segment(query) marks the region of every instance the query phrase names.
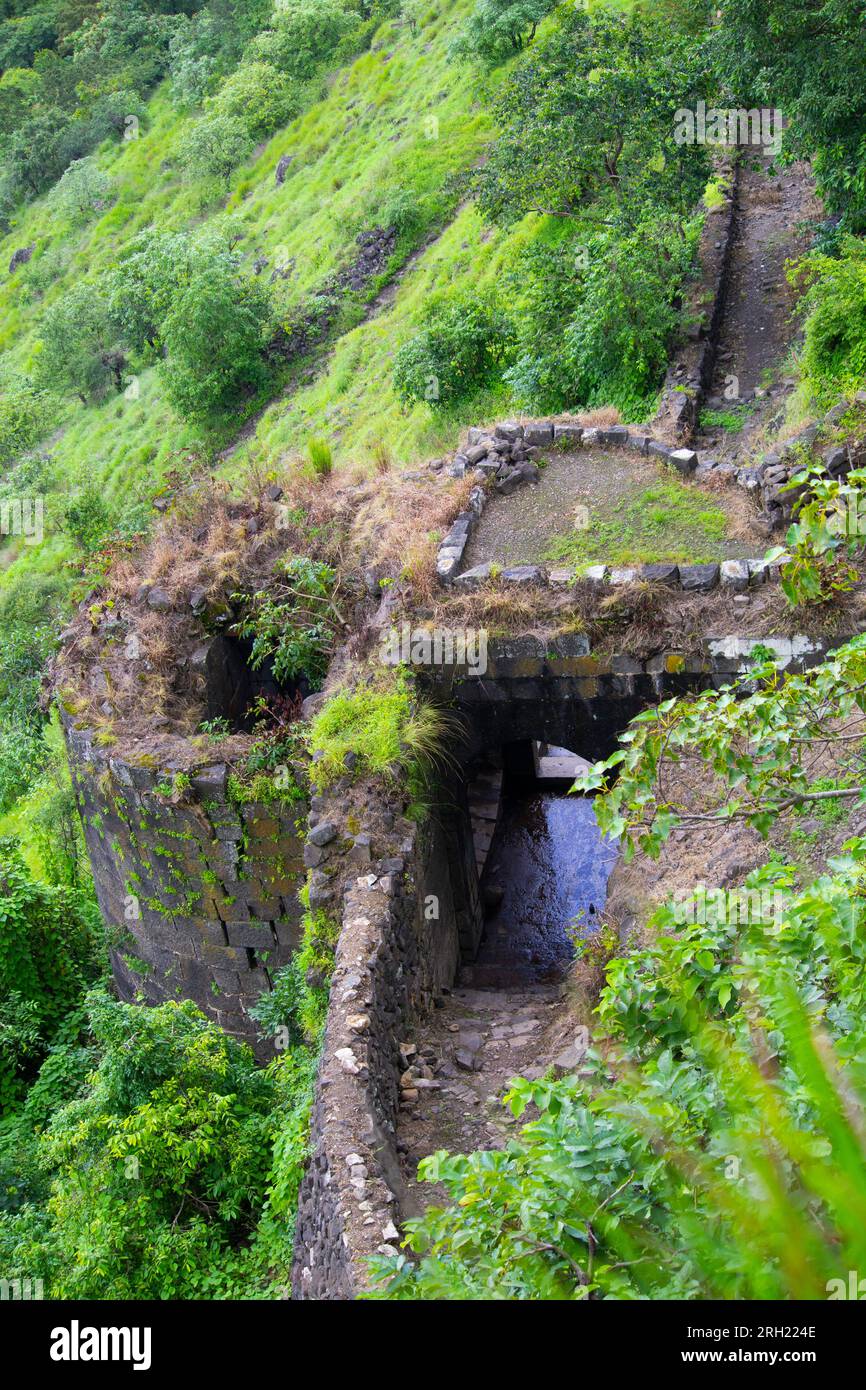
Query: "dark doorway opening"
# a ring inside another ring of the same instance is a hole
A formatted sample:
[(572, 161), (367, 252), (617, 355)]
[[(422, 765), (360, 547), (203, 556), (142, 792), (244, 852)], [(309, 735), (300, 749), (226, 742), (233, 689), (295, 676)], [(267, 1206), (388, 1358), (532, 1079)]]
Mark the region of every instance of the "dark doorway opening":
[(231, 732), (249, 732), (253, 727), (261, 699), (271, 707), (294, 705), (300, 710), (300, 703), (311, 691), (310, 683), (304, 675), (292, 681), (281, 682), (275, 679), (272, 662), (268, 659), (255, 669), (251, 666), (252, 640), (221, 633), (210, 643), (205, 664), (206, 695), (205, 700), (207, 720), (225, 719)]
[(563, 980), (574, 957), (574, 939), (597, 931), (601, 923), (609, 875), (618, 854), (617, 842), (603, 838), (597, 824), (592, 798), (568, 793), (579, 766), (587, 762), (569, 750), (537, 741), (526, 740), (502, 748), (503, 779), (499, 819), (482, 871), (481, 894), (485, 912), (484, 927), (476, 959), (463, 969), (463, 983), (496, 989)]

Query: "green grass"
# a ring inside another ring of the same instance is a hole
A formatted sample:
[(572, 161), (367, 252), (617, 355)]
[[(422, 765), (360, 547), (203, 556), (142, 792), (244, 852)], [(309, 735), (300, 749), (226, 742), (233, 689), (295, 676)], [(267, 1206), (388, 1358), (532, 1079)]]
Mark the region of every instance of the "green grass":
[(706, 409), (701, 412), (700, 423), (703, 428), (720, 428), (729, 433), (738, 433), (742, 431), (749, 417), (756, 410), (756, 405), (750, 402), (746, 402), (739, 405), (733, 406), (729, 409), (713, 410)]
[[(280, 313), (289, 313), (325, 279), (353, 260), (357, 233), (388, 220), (399, 195), (410, 196), (416, 221), (400, 235), (389, 265), (361, 298), (349, 296), (330, 349), (318, 349), (302, 367), (295, 388), (275, 380), (273, 402), (253, 401), (206, 434), (179, 419), (169, 405), (157, 367), (138, 372), (136, 399), (119, 395), (92, 407), (65, 400), (42, 446), (51, 449), (61, 493), (93, 481), (114, 510), (124, 507), (135, 487), (150, 493), (189, 455), (204, 465), (235, 439), (249, 413), (266, 405), (262, 418), (222, 470), (240, 475), (251, 457), (303, 456), (311, 436), (331, 448), (335, 467), (360, 461), (372, 470), (383, 440), (396, 465), (411, 463), (455, 444), (459, 428), (478, 414), (474, 403), (452, 418), (436, 415), (425, 405), (404, 413), (390, 385), (394, 349), (417, 329), (420, 313), (437, 290), (492, 286), (527, 238), (537, 233), (542, 219), (506, 234), (486, 227), (471, 207), (458, 208), (459, 191), (449, 182), (477, 162), (490, 135), (489, 99), (507, 69), (484, 75), (481, 97), (478, 69), (450, 59), (447, 49), (475, 0), (442, 0), (431, 5), (414, 36), (395, 19), (382, 23), (368, 52), (321, 82), (316, 99), (300, 117), (259, 147), (224, 190), (184, 180), (175, 157), (190, 122), (169, 101), (167, 84), (155, 92), (139, 139), (100, 148), (98, 161), (113, 181), (113, 203), (85, 227), (67, 222), (51, 205), (50, 194), (24, 207), (0, 245), (0, 266), (22, 245), (35, 245), (32, 260), (0, 283), (0, 352), (11, 369), (30, 370), (37, 359), (42, 312), (77, 282), (109, 270), (133, 236), (151, 224), (163, 230), (190, 228), (230, 215), (242, 233), (239, 248), (247, 259), (294, 260), (291, 278), (273, 285)], [(74, 554), (68, 539), (54, 525), (41, 548), (7, 545), (0, 554), (1, 585), (25, 569), (53, 572)], [(285, 153), (293, 158), (282, 187), (275, 184), (274, 170)], [(412, 255), (415, 260), (403, 280), (398, 277)]]
[(383, 667), (380, 678), (334, 693), (311, 724), (309, 742), (314, 762), (313, 775), (318, 786), (329, 785), (347, 772), (393, 778), (409, 767), (410, 780), (443, 759), (450, 728), (448, 715), (429, 705), (419, 703), (408, 678), (403, 672)]
[(618, 505), (615, 516), (591, 510), (588, 528), (558, 535), (550, 542), (544, 559), (578, 566), (601, 562), (614, 565), (685, 561), (699, 563), (718, 558), (720, 547), (727, 537), (729, 524), (727, 514), (704, 493), (671, 478), (659, 482), (639, 492), (630, 500)]

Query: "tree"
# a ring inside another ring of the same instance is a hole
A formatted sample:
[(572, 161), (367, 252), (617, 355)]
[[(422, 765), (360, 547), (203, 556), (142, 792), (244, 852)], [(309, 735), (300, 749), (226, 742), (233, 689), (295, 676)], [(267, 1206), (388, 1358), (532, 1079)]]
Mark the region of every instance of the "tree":
[(555, 6), (557, 0), (479, 0), (464, 29), (452, 45), (452, 52), (458, 56), (470, 55), (480, 57), (492, 65), (503, 61), (522, 51), (534, 38), (538, 24)]
[(270, 134), (297, 114), (301, 105), (301, 97), (296, 84), (267, 62), (253, 62), (242, 65), (224, 82), (216, 96), (207, 103), (216, 114), (241, 123), (252, 138), (259, 139)]
[(183, 141), (179, 153), (181, 163), (193, 178), (214, 178), (226, 180), (234, 169), (250, 152), (252, 142), (243, 122), (236, 117), (215, 111), (195, 122)]
[(781, 108), (788, 120), (783, 146), (791, 157), (812, 158), (820, 189), (830, 211), (842, 214), (853, 231), (866, 227), (866, 81), (862, 56), (866, 32), (862, 0), (720, 0), (722, 22), (715, 35), (715, 52), (720, 76), (744, 105)]
[(251, 46), (253, 52), (266, 63), (272, 64), (300, 82), (309, 80), (321, 65), (331, 58), (341, 41), (359, 22), (357, 13), (335, 0), (286, 0), (275, 12), (273, 26), (256, 37)]
[(111, 194), (112, 181), (100, 168), (94, 156), (72, 161), (51, 193), (51, 203), (76, 222), (87, 220), (105, 205)]
[(43, 320), (34, 373), (38, 383), (48, 389), (76, 394), (84, 405), (103, 396), (112, 386), (119, 391), (123, 388), (124, 355), (114, 337), (104, 297), (99, 287), (92, 284), (79, 284), (48, 310)]
[(592, 16), (564, 6), (550, 35), (521, 58), (496, 100), (495, 111), (502, 134), (493, 143), (487, 163), (475, 175), (481, 208), (495, 220), (509, 225), (532, 211), (599, 224), (635, 225), (651, 207), (687, 218), (704, 190), (710, 167), (705, 147), (674, 144), (674, 113), (706, 93), (706, 59), (699, 43), (648, 18), (600, 13)]
[(169, 397), (180, 413), (191, 418), (202, 418), (236, 404), (241, 396), (258, 388), (264, 379), (263, 337), (271, 306), (264, 289), (231, 273), (224, 262), (196, 269), (187, 284), (176, 296), (161, 329), (167, 356), (164, 366)]

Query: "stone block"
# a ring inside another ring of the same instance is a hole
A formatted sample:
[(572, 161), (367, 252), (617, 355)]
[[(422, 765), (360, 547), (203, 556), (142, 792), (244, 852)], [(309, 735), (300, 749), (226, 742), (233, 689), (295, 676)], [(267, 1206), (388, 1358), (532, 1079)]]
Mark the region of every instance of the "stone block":
[(269, 923), (260, 921), (252, 921), (246, 922), (233, 921), (225, 923), (229, 946), (245, 948), (249, 947), (267, 950), (274, 948), (274, 935), (271, 930)]
[(524, 427), (524, 443), (529, 446), (543, 446), (550, 445), (554, 439), (554, 425), (549, 422), (536, 422), (528, 424)]
[(557, 442), (561, 441), (569, 445), (579, 445), (582, 441), (585, 432), (582, 426), (578, 424), (566, 423), (555, 423), (553, 428), (554, 430), (554, 440)]
[(681, 586), (684, 591), (708, 592), (715, 588), (719, 581), (720, 566), (716, 563), (698, 565), (680, 566), (680, 578)]
[(735, 592), (742, 592), (749, 587), (750, 578), (748, 562), (739, 560), (726, 560), (720, 564), (720, 582), (723, 589)]
[(502, 570), (500, 578), (506, 583), (521, 586), (543, 582), (544, 575), (541, 567), (529, 565), (521, 565)]
[(685, 448), (680, 448), (672, 451), (670, 455), (670, 460), (680, 473), (688, 474), (696, 470), (698, 458), (697, 453), (693, 450)]
[(468, 588), (476, 587), (490, 580), (493, 567), (492, 562), (487, 562), (474, 567), (456, 576), (454, 581), (456, 585), (464, 586)]
[(668, 564), (646, 564), (640, 567), (639, 574), (641, 579), (647, 582), (655, 583), (674, 588), (679, 587), (679, 570), (676, 565)]
[(630, 439), (629, 430), (621, 425), (598, 429), (598, 443), (603, 446), (610, 447), (626, 447)]

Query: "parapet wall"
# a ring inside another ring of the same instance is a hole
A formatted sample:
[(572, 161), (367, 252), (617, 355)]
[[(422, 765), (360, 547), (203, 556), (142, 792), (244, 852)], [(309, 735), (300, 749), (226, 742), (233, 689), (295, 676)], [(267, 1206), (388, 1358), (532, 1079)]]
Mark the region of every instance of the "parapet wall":
[(246, 1010), (270, 984), (273, 973), (288, 961), (299, 943), (302, 908), (297, 895), (305, 880), (304, 845), (307, 809), (304, 804), (233, 804), (227, 792), (228, 768), (220, 763), (190, 769), (179, 784), (172, 769), (141, 766), (115, 757), (95, 743), (93, 733), (66, 726), (66, 736), (74, 787), (101, 911), (108, 928), (112, 969), (120, 998), (157, 1004), (175, 998), (189, 998), (226, 1031), (255, 1043), (255, 1028)]
[[(366, 1258), (376, 1253), (395, 1253), (399, 1222), (411, 1213), (401, 1177), (395, 1142), (401, 1076), (407, 1064), (400, 1050), (414, 1019), (432, 1008), (437, 997), (454, 983), (462, 951), (474, 952), (480, 934), (481, 918), (470, 833), (458, 834), (459, 846), (435, 814), (419, 825), (397, 818), (395, 829), (400, 854), (376, 857), (361, 873), (349, 870), (355, 851), (350, 837), (339, 837), (344, 849), (329, 865), (338, 880), (345, 870), (340, 912), (341, 922), (311, 1128), (311, 1157), (299, 1196), (292, 1295), (300, 1299), (349, 1299), (367, 1285)], [(370, 788), (370, 796), (381, 795), (381, 788)]]

